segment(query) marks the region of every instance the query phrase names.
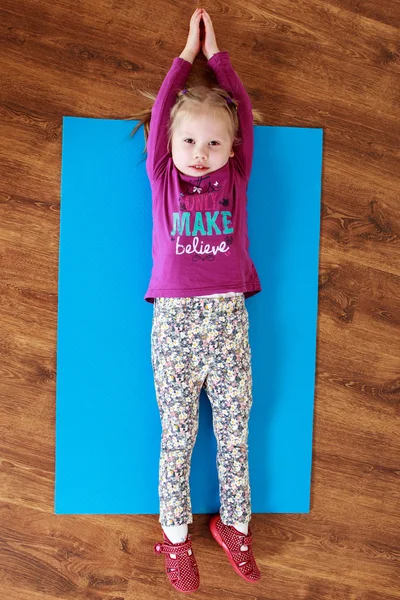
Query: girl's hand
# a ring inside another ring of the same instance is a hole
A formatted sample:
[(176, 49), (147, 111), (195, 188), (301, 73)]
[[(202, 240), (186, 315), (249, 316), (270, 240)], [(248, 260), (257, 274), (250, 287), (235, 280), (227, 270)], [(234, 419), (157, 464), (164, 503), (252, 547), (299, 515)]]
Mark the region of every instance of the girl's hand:
[(211, 58), (211, 56), (219, 51), (217, 46), (215, 34), (210, 16), (208, 14), (203, 8), (202, 10), (202, 14), (205, 27), (205, 38), (202, 42), (202, 50), (207, 59)]
[(200, 36), (200, 24), (202, 9), (197, 8), (193, 14), (190, 21), (190, 28), (185, 48), (182, 54), (189, 55), (193, 60), (199, 52), (201, 47)]

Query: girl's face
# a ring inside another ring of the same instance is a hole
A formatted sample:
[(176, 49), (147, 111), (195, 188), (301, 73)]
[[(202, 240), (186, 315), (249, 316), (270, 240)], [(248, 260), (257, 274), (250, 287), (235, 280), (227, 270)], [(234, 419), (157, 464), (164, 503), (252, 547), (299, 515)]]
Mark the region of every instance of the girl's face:
[[(203, 114), (195, 119), (184, 116), (179, 118), (171, 139), (172, 158), (177, 169), (183, 173), (194, 177), (211, 173), (225, 165), (234, 154), (232, 150), (232, 141), (227, 128), (223, 121), (209, 115)], [(195, 169), (194, 164), (201, 164), (207, 168)]]

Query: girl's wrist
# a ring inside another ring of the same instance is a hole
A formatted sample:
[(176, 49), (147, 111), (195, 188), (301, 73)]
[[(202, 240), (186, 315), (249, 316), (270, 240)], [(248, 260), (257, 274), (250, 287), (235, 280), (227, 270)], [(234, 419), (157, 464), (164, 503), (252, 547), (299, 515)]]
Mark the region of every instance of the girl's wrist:
[(193, 64), (195, 56), (194, 56), (192, 52), (189, 51), (185, 48), (180, 55), (180, 59), (181, 58)]
[(208, 57), (207, 55), (207, 60), (211, 60), (209, 59), (215, 54), (220, 52), (220, 50), (216, 47), (209, 55)]

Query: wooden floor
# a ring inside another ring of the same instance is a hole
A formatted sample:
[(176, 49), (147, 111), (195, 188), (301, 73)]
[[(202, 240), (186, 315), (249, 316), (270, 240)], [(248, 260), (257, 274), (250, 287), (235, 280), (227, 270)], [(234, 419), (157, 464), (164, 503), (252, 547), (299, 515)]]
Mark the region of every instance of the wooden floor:
[[(324, 128), (324, 140), (317, 348), (311, 513), (253, 515), (254, 552), (264, 578), (255, 587), (235, 575), (223, 551), (215, 545), (207, 528), (208, 515), (196, 515), (190, 528), (202, 579), (196, 598), (292, 600), (386, 600), (400, 597), (400, 440), (398, 424), (400, 389), (399, 113), (400, 99), (400, 2), (396, 0), (271, 0), (267, 2), (252, 1), (203, 4), (212, 17), (220, 50), (227, 50), (256, 107), (266, 114), (266, 125)], [(173, 598), (178, 595), (166, 580), (163, 557), (153, 555), (153, 544), (161, 539), (158, 515), (92, 516), (54, 515), (56, 349), (62, 116), (66, 115), (101, 118), (123, 119), (148, 105), (136, 88), (157, 91), (174, 57), (180, 54), (186, 42), (189, 19), (197, 4), (186, 2), (88, 1), (1, 0), (1, 20), (0, 337), (0, 596), (8, 600), (131, 599)], [(210, 79), (203, 55), (196, 60), (190, 77)]]

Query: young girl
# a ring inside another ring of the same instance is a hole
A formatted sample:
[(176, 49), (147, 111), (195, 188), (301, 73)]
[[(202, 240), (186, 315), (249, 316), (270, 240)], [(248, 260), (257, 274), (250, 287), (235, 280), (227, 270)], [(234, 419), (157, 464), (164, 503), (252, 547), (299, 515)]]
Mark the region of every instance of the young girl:
[[(165, 555), (165, 568), (168, 579), (175, 589), (186, 593), (199, 588), (199, 573), (187, 527), (192, 519), (189, 483), (191, 457), (198, 430), (198, 404), (201, 387), (205, 389), (212, 405), (214, 430), (218, 444), (217, 463), (221, 504), (220, 513), (210, 519), (210, 529), (213, 536), (226, 553), (235, 571), (247, 581), (256, 582), (261, 576), (252, 552), (251, 509), (248, 463), (248, 422), (252, 401), (251, 351), (248, 338), (249, 320), (245, 299), (261, 291), (259, 278), (249, 254), (246, 195), (252, 165), (253, 143), (253, 119), (260, 120), (260, 113), (253, 110), (248, 96), (225, 51), (219, 51), (210, 17), (204, 9), (196, 9), (191, 18), (188, 39), (183, 53), (174, 59), (155, 99), (151, 112), (147, 111), (133, 132), (144, 123), (148, 154), (146, 168), (152, 190), (153, 230), (153, 269), (145, 300), (153, 303), (151, 354), (157, 400), (162, 424), (161, 450), (159, 472), (160, 518), (164, 542), (155, 544), (154, 552)], [(209, 88), (204, 86), (184, 87), (200, 46), (220, 85)], [(205, 28), (204, 40), (199, 39), (201, 18)]]

